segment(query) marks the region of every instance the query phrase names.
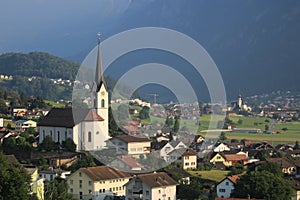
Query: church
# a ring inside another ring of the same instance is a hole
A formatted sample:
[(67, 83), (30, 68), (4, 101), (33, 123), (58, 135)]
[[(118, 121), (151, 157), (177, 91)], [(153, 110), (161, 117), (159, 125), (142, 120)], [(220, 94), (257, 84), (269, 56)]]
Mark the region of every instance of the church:
[(60, 144), (68, 138), (71, 138), (77, 146), (77, 150), (83, 150), (87, 151), (94, 150), (100, 150), (106, 147), (106, 140), (110, 139), (109, 134), (109, 127), (108, 111), (109, 105), (108, 96), (108, 92), (102, 69), (102, 64), (100, 48), (100, 34), (98, 34), (98, 44), (96, 72), (91, 93), (92, 99), (92, 109), (82, 109), (78, 108), (74, 109), (70, 108), (52, 108), (44, 118), (38, 123), (39, 139), (39, 143), (42, 143), (46, 136), (50, 136), (54, 142), (59, 142)]

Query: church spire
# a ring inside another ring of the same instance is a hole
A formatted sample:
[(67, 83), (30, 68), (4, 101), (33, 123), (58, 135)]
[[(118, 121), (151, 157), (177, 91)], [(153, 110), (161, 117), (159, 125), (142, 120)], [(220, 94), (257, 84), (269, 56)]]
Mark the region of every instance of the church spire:
[(95, 81), (97, 86), (96, 91), (98, 92), (100, 89), (102, 84), (104, 84), (105, 89), (106, 88), (106, 84), (104, 78), (103, 70), (102, 67), (102, 63), (100, 47), (100, 33), (96, 34), (98, 35), (98, 44), (97, 59), (96, 72), (95, 77)]

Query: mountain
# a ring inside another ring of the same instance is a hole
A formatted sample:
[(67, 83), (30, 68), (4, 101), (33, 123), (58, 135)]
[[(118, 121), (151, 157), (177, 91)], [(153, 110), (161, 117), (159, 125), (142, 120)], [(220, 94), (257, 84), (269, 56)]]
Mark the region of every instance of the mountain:
[[(75, 61), (80, 62), (96, 44), (96, 33), (100, 31), (104, 40), (117, 33), (133, 28), (150, 26), (170, 28), (181, 32), (191, 37), (201, 44), (211, 56), (217, 65), (222, 75), (226, 88), (228, 99), (233, 99), (237, 94), (239, 90), (245, 95), (249, 95), (280, 90), (299, 90), (297, 83), (300, 70), (298, 63), (300, 43), (299, 39), (300, 31), (300, 1), (290, 0), (242, 0), (191, 0), (187, 1), (177, 0), (127, 0), (117, 1), (113, 0), (91, 1), (84, 3), (65, 1), (60, 3), (60, 6), (53, 2), (29, 0), (25, 3), (16, 5), (11, 3), (11, 9), (3, 10), (2, 14), (6, 20), (6, 24), (16, 24), (15, 28), (4, 25), (2, 30), (0, 44), (2, 52), (13, 51), (22, 51), (43, 50)], [(147, 51), (143, 53), (126, 58), (122, 58), (107, 72), (111, 76), (117, 78), (137, 64), (145, 63), (144, 57), (150, 62), (153, 56), (154, 60), (182, 69), (183, 73), (192, 80), (195, 90), (199, 91), (201, 97), (207, 100), (209, 97), (203, 81), (194, 81), (196, 77), (192, 70), (186, 70), (188, 65), (182, 62), (180, 66), (168, 55), (164, 56), (153, 53)], [(22, 17), (14, 16), (9, 11), (13, 9)], [(35, 12), (30, 13), (30, 9), (38, 11), (39, 17), (37, 17)], [(24, 30), (20, 34), (19, 29)]]

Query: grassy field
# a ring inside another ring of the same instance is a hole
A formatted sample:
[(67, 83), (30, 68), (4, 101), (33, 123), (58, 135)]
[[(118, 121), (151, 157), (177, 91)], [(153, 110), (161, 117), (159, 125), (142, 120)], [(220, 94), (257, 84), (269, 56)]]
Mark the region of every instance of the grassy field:
[[(242, 133), (236, 133), (232, 132), (230, 133), (226, 133), (226, 136), (230, 139), (245, 139), (257, 141), (266, 141), (270, 142), (274, 144), (285, 143), (294, 144), (296, 140), (300, 141), (300, 122), (278, 122), (273, 128), (268, 131), (271, 132), (279, 132), (279, 134), (264, 134)], [(250, 117), (236, 116), (234, 117), (230, 117), (231, 120), (236, 124), (237, 124), (237, 128), (254, 128), (261, 129), (263, 132), (265, 129), (265, 125), (268, 125), (271, 129), (273, 121), (272, 119), (260, 118)], [(242, 120), (242, 124), (238, 125), (238, 121), (240, 119)], [(285, 127), (287, 130), (283, 130)]]
[(61, 108), (65, 107), (65, 104), (63, 103), (57, 103), (53, 101), (45, 100), (45, 103), (50, 105), (52, 107)]
[(212, 170), (208, 171), (189, 171), (190, 174), (196, 177), (198, 177), (204, 179), (213, 180), (211, 181), (219, 182), (227, 176), (229, 171), (219, 170)]

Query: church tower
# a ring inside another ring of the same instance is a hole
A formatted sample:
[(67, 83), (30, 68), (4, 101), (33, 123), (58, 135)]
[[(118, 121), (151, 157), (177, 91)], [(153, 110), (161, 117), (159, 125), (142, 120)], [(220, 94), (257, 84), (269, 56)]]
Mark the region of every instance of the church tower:
[(102, 63), (100, 47), (100, 33), (98, 33), (98, 44), (97, 59), (96, 70), (95, 79), (93, 87), (94, 99), (93, 103), (93, 107), (96, 111), (98, 115), (100, 115), (104, 120), (102, 128), (101, 126), (102, 132), (103, 134), (108, 136), (109, 126), (108, 112), (109, 104), (107, 86), (105, 81), (102, 67)]

